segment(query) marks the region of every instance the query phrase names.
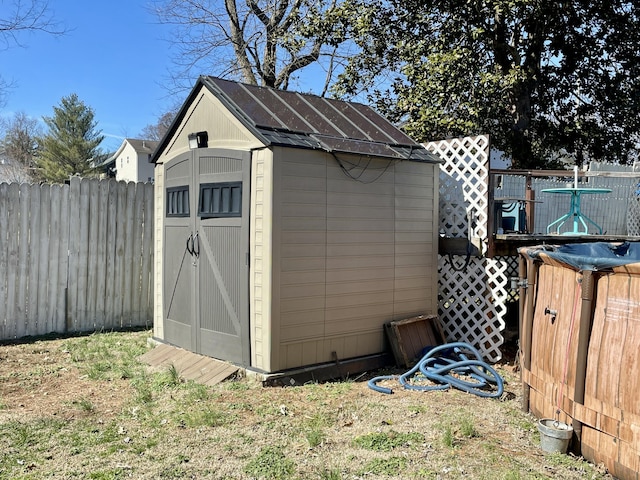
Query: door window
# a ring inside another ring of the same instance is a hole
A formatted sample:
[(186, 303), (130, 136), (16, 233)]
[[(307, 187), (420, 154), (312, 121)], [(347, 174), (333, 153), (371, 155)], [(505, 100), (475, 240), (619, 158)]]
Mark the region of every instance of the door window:
[(241, 217), (242, 211), (242, 182), (226, 182), (222, 183), (209, 183), (200, 185), (200, 193), (198, 206), (198, 215), (202, 218)]
[(167, 202), (166, 209), (166, 217), (189, 217), (189, 186), (179, 186), (177, 187), (173, 187), (167, 188), (166, 201)]

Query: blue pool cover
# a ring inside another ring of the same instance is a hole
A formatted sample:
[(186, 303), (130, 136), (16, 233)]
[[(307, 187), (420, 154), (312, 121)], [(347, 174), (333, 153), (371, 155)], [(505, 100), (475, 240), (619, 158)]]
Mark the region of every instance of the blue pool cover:
[(614, 243), (604, 242), (595, 242), (591, 243), (584, 243), (568, 244), (557, 246), (548, 245), (532, 247), (524, 247), (519, 249), (519, 253), (534, 259), (544, 259), (544, 257), (566, 264), (578, 270), (584, 270), (601, 271), (628, 264), (640, 263), (640, 242), (618, 242)]

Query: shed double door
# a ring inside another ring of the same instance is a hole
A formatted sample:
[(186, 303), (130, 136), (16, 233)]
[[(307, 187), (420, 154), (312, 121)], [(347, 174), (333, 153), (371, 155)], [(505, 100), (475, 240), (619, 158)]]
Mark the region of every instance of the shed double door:
[(248, 277), (250, 174), (250, 152), (215, 149), (197, 149), (167, 162), (165, 169), (165, 212), (163, 274), (164, 278), (164, 337), (167, 342), (204, 355), (244, 365), (249, 364), (249, 314)]

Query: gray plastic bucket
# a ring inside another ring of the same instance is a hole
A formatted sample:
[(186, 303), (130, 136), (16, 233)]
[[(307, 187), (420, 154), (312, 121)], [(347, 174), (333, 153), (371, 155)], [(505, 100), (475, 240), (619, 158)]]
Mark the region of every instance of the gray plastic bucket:
[(540, 433), (541, 443), (542, 450), (549, 453), (566, 453), (570, 441), (573, 433), (573, 429), (572, 426), (566, 424), (552, 419), (541, 419), (538, 423), (538, 429)]

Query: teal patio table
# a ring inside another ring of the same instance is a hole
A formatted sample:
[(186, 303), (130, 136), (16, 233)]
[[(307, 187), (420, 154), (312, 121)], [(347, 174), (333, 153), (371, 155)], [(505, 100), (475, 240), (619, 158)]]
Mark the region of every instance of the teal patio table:
[[(587, 194), (601, 194), (610, 193), (612, 189), (604, 188), (568, 188), (556, 188), (544, 189), (541, 191), (545, 193), (570, 195), (570, 208), (568, 212), (551, 223), (547, 227), (547, 233), (551, 233), (555, 226), (556, 233), (560, 234), (560, 229), (568, 220), (573, 219), (573, 230), (564, 232), (565, 235), (571, 235), (588, 234), (588, 223), (595, 227), (601, 235), (603, 229), (581, 211), (581, 196)], [(580, 226), (584, 227), (581, 230)]]

